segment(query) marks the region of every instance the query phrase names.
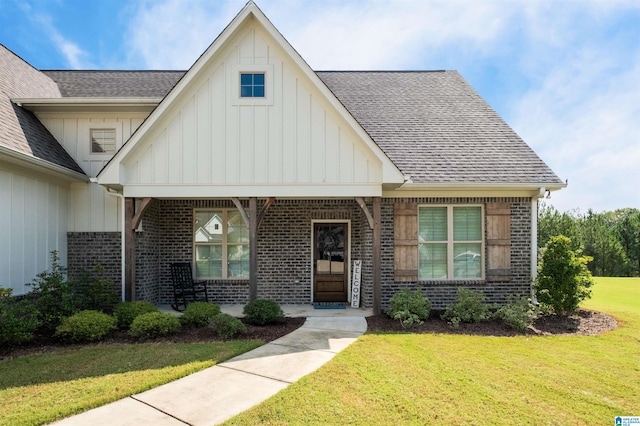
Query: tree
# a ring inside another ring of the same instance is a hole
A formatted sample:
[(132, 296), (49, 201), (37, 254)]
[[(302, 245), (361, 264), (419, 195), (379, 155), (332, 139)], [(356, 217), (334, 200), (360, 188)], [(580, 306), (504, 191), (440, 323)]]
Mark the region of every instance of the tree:
[(590, 288), (594, 283), (591, 273), (587, 267), (587, 263), (593, 259), (588, 256), (582, 256), (580, 252), (572, 249), (572, 242), (568, 237), (560, 235), (551, 238), (548, 243), (542, 251), (542, 257), (537, 277), (534, 284), (538, 301), (547, 307), (551, 308), (556, 314), (563, 315), (574, 313), (578, 310), (580, 302), (591, 297), (591, 292)]
[(564, 235), (571, 239), (574, 251), (580, 249), (580, 241), (578, 237), (578, 228), (576, 218), (571, 214), (566, 212), (560, 213), (551, 205), (547, 205), (544, 201), (540, 201), (538, 211), (538, 248), (540, 249), (544, 247), (552, 236)]
[(584, 254), (593, 257), (593, 262), (588, 266), (594, 276), (624, 276), (628, 270), (627, 257), (615, 231), (616, 215), (612, 212), (597, 213), (589, 209), (586, 214), (578, 220), (579, 233), (583, 248)]
[(628, 275), (633, 276), (640, 276), (640, 210), (636, 209), (622, 209), (615, 212), (619, 219), (616, 225), (616, 233), (629, 262), (629, 266)]

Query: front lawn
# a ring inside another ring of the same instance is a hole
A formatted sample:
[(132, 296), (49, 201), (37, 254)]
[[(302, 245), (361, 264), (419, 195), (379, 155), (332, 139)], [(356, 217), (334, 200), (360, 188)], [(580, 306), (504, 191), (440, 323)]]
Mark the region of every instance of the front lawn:
[(640, 394), (636, 391), (640, 378), (640, 279), (597, 278), (592, 299), (584, 304), (584, 308), (604, 311), (616, 317), (622, 324), (617, 330), (598, 336), (497, 337), (439, 334), (366, 334), (321, 369), (299, 381), (262, 404), (230, 420), (227, 424), (478, 424), (556, 424), (589, 425), (613, 424), (616, 416), (640, 416)]
[(265, 342), (255, 340), (208, 343), (163, 343), (96, 345), (50, 353), (24, 356), (0, 362), (0, 425), (36, 425), (46, 423), (144, 391), (203, 369), (259, 346)]

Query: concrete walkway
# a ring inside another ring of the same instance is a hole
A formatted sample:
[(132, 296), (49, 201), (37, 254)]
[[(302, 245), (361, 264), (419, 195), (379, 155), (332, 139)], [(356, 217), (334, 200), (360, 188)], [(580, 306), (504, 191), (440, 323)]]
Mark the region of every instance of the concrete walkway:
[[(353, 342), (366, 331), (367, 325), (364, 317), (368, 312), (360, 310), (350, 310), (358, 316), (347, 316), (348, 309), (336, 314), (337, 310), (325, 310), (309, 311), (304, 308), (302, 313), (321, 315), (308, 317), (303, 326), (288, 335), (215, 366), (153, 389), (57, 422), (52, 424), (65, 426), (86, 425), (98, 426), (141, 425), (171, 426), (178, 425), (212, 425), (220, 423), (267, 399), (302, 377), (316, 370)], [(234, 312), (230, 307), (223, 307), (223, 311)], [(283, 307), (286, 313), (294, 307)]]

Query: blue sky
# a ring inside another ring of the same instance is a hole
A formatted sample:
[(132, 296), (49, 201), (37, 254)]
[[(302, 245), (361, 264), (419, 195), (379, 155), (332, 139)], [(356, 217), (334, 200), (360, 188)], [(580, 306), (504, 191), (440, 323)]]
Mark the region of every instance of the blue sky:
[[(594, 209), (600, 211), (629, 207), (640, 208), (640, 1), (632, 0), (532, 0), (519, 2), (507, 0), (405, 0), (401, 1), (345, 0), (259, 0), (255, 2), (314, 70), (457, 69), (563, 180), (568, 179), (569, 187), (553, 194), (549, 202), (561, 211)], [(38, 69), (188, 69), (245, 4), (246, 0), (0, 0), (0, 42)]]

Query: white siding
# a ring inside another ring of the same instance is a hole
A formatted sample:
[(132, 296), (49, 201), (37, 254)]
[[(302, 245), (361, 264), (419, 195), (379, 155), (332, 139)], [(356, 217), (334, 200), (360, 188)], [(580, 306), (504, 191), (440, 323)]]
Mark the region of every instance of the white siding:
[(0, 164), (0, 200), (0, 223), (4, 224), (0, 230), (0, 287), (12, 288), (14, 296), (24, 294), (30, 290), (25, 284), (31, 283), (37, 274), (49, 268), (50, 264), (50, 252), (54, 250), (58, 251), (62, 264), (66, 264), (67, 250), (66, 242), (68, 206), (68, 184), (55, 182), (48, 177), (17, 170), (12, 166)]
[[(250, 25), (229, 40), (229, 44), (220, 50), (164, 112), (123, 161), (125, 168), (125, 184), (134, 187), (177, 185), (208, 188), (205, 196), (221, 195), (215, 188), (230, 187), (269, 187), (275, 196), (280, 188), (321, 185), (382, 185), (382, 162), (299, 67), (258, 24)], [(243, 71), (256, 72), (267, 72), (266, 99), (239, 99), (238, 74)]]
[[(76, 161), (89, 177), (95, 177), (111, 158), (113, 154), (92, 154), (90, 148), (90, 130), (97, 128), (116, 128), (116, 150), (122, 146), (146, 118), (146, 114), (139, 113), (43, 113), (37, 116), (65, 149)], [(121, 215), (119, 210), (120, 200), (116, 197), (106, 194), (103, 188), (95, 184), (87, 183), (71, 184), (69, 197), (71, 208), (67, 219), (69, 232), (116, 232), (121, 230)], [(163, 171), (167, 167), (161, 163), (169, 158), (166, 154), (155, 159)]]

